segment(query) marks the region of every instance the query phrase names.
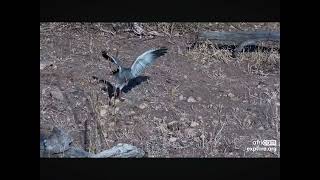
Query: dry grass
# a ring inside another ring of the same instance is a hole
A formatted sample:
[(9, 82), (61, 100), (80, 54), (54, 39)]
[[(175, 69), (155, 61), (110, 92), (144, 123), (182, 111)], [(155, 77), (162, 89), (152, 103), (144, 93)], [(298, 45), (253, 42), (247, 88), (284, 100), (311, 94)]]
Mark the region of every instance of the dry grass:
[[(47, 67), (41, 71), (40, 94), (40, 121), (41, 129), (49, 130), (56, 126), (66, 129), (75, 140), (74, 145), (80, 147), (86, 147), (88, 151), (96, 153), (120, 143), (127, 143), (135, 145), (141, 148), (146, 152), (148, 157), (280, 157), (279, 152), (274, 153), (262, 152), (247, 152), (246, 148), (252, 146), (252, 141), (256, 139), (275, 139), (280, 142), (280, 54), (277, 50), (249, 52), (241, 53), (234, 58), (229, 50), (217, 48), (212, 42), (208, 41), (192, 49), (188, 49), (186, 45), (190, 33), (198, 32), (204, 30), (222, 30), (226, 31), (247, 30), (279, 30), (279, 23), (138, 23), (146, 32), (155, 31), (159, 34), (149, 38), (149, 34), (140, 37), (128, 30), (134, 24), (130, 23), (42, 23), (40, 27), (40, 59), (52, 62), (53, 66)], [(101, 86), (91, 80), (91, 76), (98, 76), (112, 82), (112, 78), (105, 75), (110, 71), (109, 64), (100, 57), (100, 51), (106, 49), (113, 53), (119, 50), (119, 54), (125, 64), (131, 64), (133, 57), (147, 49), (163, 43), (170, 48), (170, 53), (143, 74), (152, 78), (140, 84), (124, 95), (128, 99), (123, 102), (117, 102), (115, 107), (109, 106), (109, 100), (106, 94), (101, 91)], [(65, 100), (61, 101), (51, 97), (50, 92), (58, 89), (64, 94)], [(193, 103), (186, 102), (189, 96), (200, 99)], [(58, 78), (51, 74), (59, 74)], [(183, 96), (183, 100), (179, 100), (179, 96)]]

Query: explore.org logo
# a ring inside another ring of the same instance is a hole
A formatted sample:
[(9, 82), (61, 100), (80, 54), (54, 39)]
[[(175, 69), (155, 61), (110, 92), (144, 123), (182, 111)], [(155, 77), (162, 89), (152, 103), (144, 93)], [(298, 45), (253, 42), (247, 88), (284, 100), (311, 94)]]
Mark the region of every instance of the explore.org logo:
[(277, 144), (276, 140), (256, 140), (252, 142), (252, 143), (254, 147), (247, 147), (247, 149), (245, 150), (254, 152), (257, 151), (267, 151), (276, 152), (277, 148), (276, 149)]

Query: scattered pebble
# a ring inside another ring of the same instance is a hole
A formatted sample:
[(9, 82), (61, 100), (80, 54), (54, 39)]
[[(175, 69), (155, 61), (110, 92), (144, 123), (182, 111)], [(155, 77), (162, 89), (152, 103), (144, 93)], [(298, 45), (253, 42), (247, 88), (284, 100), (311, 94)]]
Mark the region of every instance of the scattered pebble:
[(115, 113), (116, 115), (119, 111), (119, 107), (116, 107), (115, 109)]
[(175, 142), (178, 138), (174, 137), (172, 137), (168, 140), (171, 142)]
[(64, 99), (62, 92), (59, 90), (52, 90), (50, 93), (52, 97), (53, 97), (61, 101), (65, 100)]
[(181, 116), (180, 121), (188, 121), (188, 119), (184, 117), (182, 117)]
[(233, 98), (235, 95), (231, 93), (228, 93), (228, 97)]
[(115, 103), (116, 105), (121, 101), (119, 99), (115, 99)]
[(107, 111), (106, 109), (101, 109), (100, 112), (100, 116), (104, 117), (106, 115)]
[(131, 111), (130, 110), (129, 115), (131, 115), (135, 114), (135, 111)]
[(240, 99), (238, 97), (234, 97), (230, 99), (233, 101), (238, 101)]
[(203, 140), (205, 137), (205, 135), (203, 134), (199, 137)]
[(180, 101), (184, 100), (184, 99), (183, 95), (180, 95), (179, 98)]
[(192, 123), (191, 121), (190, 127), (195, 127), (199, 125), (200, 124), (194, 121)]
[(187, 79), (187, 75), (182, 76), (186, 79)]
[(172, 121), (168, 123), (168, 125), (172, 125), (178, 122), (179, 121)]
[(212, 119), (212, 123), (214, 124), (218, 124), (220, 122), (216, 119)]
[(40, 61), (40, 70), (42, 70), (47, 67), (53, 65), (53, 63), (52, 62), (44, 61)]
[(147, 104), (145, 103), (143, 103), (139, 105), (140, 110), (141, 109), (145, 109), (147, 106)]
[(201, 101), (203, 99), (200, 97), (195, 98), (198, 100), (196, 101)]
[(196, 102), (196, 101), (191, 95), (187, 100), (187, 102), (192, 103)]

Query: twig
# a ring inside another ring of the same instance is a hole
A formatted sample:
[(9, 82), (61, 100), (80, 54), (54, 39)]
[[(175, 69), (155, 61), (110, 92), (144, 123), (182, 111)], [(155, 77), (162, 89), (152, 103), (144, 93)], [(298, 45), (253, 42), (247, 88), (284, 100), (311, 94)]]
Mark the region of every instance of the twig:
[(227, 122), (225, 121), (221, 126), (220, 130), (219, 130), (215, 136), (214, 140), (215, 148), (218, 142), (216, 141), (219, 141), (221, 137), (218, 139), (217, 138), (220, 134), (222, 131), (224, 127)]

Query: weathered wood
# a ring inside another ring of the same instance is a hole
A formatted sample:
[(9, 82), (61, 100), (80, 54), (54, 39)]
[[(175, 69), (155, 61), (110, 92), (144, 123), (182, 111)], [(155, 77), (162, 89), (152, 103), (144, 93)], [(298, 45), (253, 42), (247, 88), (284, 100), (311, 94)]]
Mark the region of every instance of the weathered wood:
[(93, 154), (86, 151), (80, 148), (75, 147), (71, 145), (72, 139), (65, 131), (59, 128), (55, 127), (54, 126), (53, 130), (49, 136), (42, 133), (40, 133), (40, 157), (53, 157), (76, 158), (140, 158), (144, 156), (144, 151), (134, 146), (127, 144), (119, 144), (110, 149), (101, 152), (97, 154)]
[(143, 157), (145, 153), (140, 149), (134, 146), (127, 144), (123, 144), (121, 143), (116, 146), (108, 150), (103, 151), (95, 155), (94, 155), (90, 157), (97, 158), (108, 158), (112, 157), (117, 158), (130, 158), (134, 157), (139, 158)]
[(246, 47), (244, 46), (255, 45), (260, 41), (276, 41), (280, 42), (280, 33), (278, 32), (259, 31), (257, 32), (221, 32), (207, 31), (205, 32), (200, 32), (198, 36), (198, 41), (210, 40), (214, 43), (219, 45), (236, 46), (236, 47), (233, 51), (233, 55), (231, 56), (235, 57), (236, 53), (240, 52)]
[(220, 32), (210, 31), (206, 31), (204, 32), (200, 32), (198, 36), (198, 40), (212, 40), (214, 43), (226, 45), (238, 45), (242, 43), (250, 40), (253, 41), (280, 41), (280, 33), (278, 32), (259, 31), (257, 32)]

